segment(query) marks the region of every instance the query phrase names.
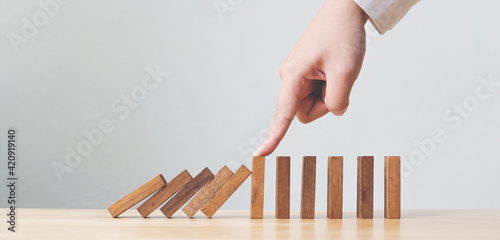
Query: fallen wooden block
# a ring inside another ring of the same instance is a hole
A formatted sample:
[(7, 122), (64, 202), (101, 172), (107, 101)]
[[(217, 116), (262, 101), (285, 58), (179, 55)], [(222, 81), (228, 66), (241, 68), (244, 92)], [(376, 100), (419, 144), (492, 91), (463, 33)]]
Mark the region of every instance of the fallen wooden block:
[(215, 194), (202, 208), (201, 210), (207, 217), (211, 218), (215, 213), (227, 200), (241, 185), (250, 175), (251, 173), (249, 169), (243, 165), (233, 174), (233, 175)]
[(399, 219), (401, 211), (400, 208), (400, 186), (401, 182), (400, 173), (400, 156), (386, 156), (384, 159), (384, 214), (385, 218), (394, 219)]
[(316, 157), (312, 156), (303, 156), (302, 183), (302, 189), (301, 208), (300, 217), (303, 219), (314, 219), (315, 215), (315, 192), (316, 170)]
[(141, 205), (136, 209), (141, 215), (144, 218), (150, 214), (157, 208), (166, 201), (188, 183), (192, 178), (192, 177), (187, 170), (185, 170), (182, 172), (169, 182), (168, 181), (167, 185), (154, 194), (149, 198)]
[(215, 177), (213, 174), (208, 168), (205, 168), (194, 178), (186, 184), (182, 190), (181, 190), (174, 196), (160, 209), (164, 214), (168, 219), (183, 205), (205, 185), (205, 184)]
[(264, 190), (265, 165), (265, 157), (261, 156), (253, 156), (252, 163), (251, 191), (251, 202), (250, 215), (252, 219), (263, 219)]
[(276, 159), (276, 202), (275, 217), (279, 219), (290, 219), (290, 156), (278, 156)]
[(224, 166), (207, 185), (196, 194), (191, 200), (183, 209), (184, 213), (191, 218), (195, 215), (197, 211), (201, 209), (203, 206), (223, 185), (234, 173), (226, 166)]
[(358, 166), (357, 167), (357, 217), (366, 219), (369, 218), (373, 218), (373, 191), (374, 169), (374, 160), (373, 156), (362, 156), (357, 158), (357, 162)]
[(108, 212), (109, 211), (112, 217), (116, 217), (144, 199), (166, 185), (167, 183), (161, 174), (147, 182), (113, 204), (108, 207)]
[(333, 157), (328, 157), (328, 164), (327, 195), (327, 217), (333, 219), (342, 219), (343, 194), (343, 157), (339, 156), (335, 156)]

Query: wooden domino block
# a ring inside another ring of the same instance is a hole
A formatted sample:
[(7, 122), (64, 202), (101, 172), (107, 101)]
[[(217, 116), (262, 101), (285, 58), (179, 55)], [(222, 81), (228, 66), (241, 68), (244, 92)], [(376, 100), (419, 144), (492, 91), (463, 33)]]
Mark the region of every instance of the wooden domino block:
[(374, 160), (373, 156), (360, 156), (357, 160), (357, 213), (357, 217), (366, 219), (373, 218), (373, 191), (374, 169)]
[(166, 182), (162, 175), (160, 174), (133, 191), (110, 206), (109, 205), (108, 210), (112, 217), (116, 217), (144, 199), (166, 185)]
[(207, 185), (196, 194), (193, 198), (183, 209), (184, 213), (191, 218), (195, 215), (197, 211), (201, 209), (206, 202), (220, 189), (223, 185), (234, 173), (226, 166), (224, 166)]
[(194, 178), (186, 184), (184, 188), (181, 190), (174, 196), (160, 209), (164, 214), (168, 219), (194, 195), (208, 182), (214, 178), (213, 173), (207, 168), (205, 168)]
[(332, 157), (328, 157), (328, 167), (327, 198), (327, 217), (333, 219), (342, 219), (343, 194), (343, 157), (339, 156), (334, 156)]
[(251, 173), (249, 169), (243, 165), (233, 174), (233, 175), (215, 194), (203, 207), (201, 210), (207, 217), (211, 218), (215, 213), (227, 200), (241, 185), (250, 175)]
[(182, 172), (169, 182), (168, 181), (167, 185), (154, 194), (149, 198), (141, 205), (136, 209), (141, 215), (144, 218), (150, 214), (157, 208), (161, 205), (188, 183), (193, 178), (187, 170), (185, 170)]
[(400, 156), (386, 156), (384, 159), (384, 214), (385, 218), (394, 219), (399, 219), (401, 211), (400, 208), (400, 186), (401, 182), (400, 173)]
[(279, 219), (286, 219), (290, 218), (290, 156), (278, 156), (276, 159), (276, 202), (275, 217)]
[(312, 156), (303, 157), (302, 182), (302, 189), (301, 208), (300, 217), (303, 219), (314, 219), (315, 213), (315, 192), (316, 170), (316, 157)]
[(252, 219), (263, 219), (264, 190), (264, 186), (265, 164), (265, 156), (253, 156), (252, 163), (251, 191), (251, 203), (250, 214)]

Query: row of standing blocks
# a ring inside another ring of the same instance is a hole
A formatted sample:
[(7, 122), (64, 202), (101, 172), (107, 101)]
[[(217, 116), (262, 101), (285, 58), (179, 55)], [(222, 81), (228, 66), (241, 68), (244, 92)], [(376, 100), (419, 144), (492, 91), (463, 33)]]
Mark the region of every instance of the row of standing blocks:
[[(263, 218), (265, 157), (254, 156), (252, 160), (252, 172), (243, 165), (234, 173), (225, 166), (215, 176), (207, 167), (193, 178), (186, 169), (167, 183), (161, 174), (149, 181), (108, 207), (112, 217), (116, 217), (151, 195), (145, 202), (136, 209), (145, 218), (164, 203), (160, 210), (166, 217), (170, 217), (184, 205), (183, 211), (187, 216), (192, 217), (200, 210), (210, 219), (251, 174), (252, 175), (251, 190), (251, 204), (250, 217), (256, 219)], [(373, 176), (374, 158), (370, 156), (358, 157), (357, 188), (357, 218), (373, 218)], [(384, 159), (384, 212), (386, 218), (400, 218), (400, 157), (391, 156)], [(342, 218), (343, 180), (343, 157), (328, 157), (327, 218)], [(290, 157), (282, 157), (276, 158), (276, 218), (290, 218)], [(315, 210), (316, 157), (310, 156), (303, 157), (301, 202), (300, 217), (306, 219), (314, 218)]]
[[(357, 218), (373, 218), (373, 192), (374, 170), (374, 156), (360, 156), (357, 160)], [(400, 156), (386, 156), (384, 159), (384, 214), (385, 218), (396, 219), (400, 218)], [(328, 157), (327, 174), (327, 217), (334, 219), (341, 219), (343, 207), (343, 157), (339, 156)], [(302, 166), (302, 176), (300, 217), (304, 219), (313, 219), (315, 215), (315, 196), (316, 174), (316, 157), (312, 156), (304, 156)], [(290, 157), (276, 157), (276, 197), (275, 218), (284, 219), (290, 218)], [(258, 219), (263, 217), (264, 185), (265, 157), (253, 157), (252, 162), (251, 210), (251, 218)]]

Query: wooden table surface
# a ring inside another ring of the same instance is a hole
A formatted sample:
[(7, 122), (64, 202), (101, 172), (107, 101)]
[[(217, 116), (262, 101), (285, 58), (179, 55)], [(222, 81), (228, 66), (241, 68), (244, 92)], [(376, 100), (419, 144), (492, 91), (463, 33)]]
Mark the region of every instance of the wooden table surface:
[[(112, 218), (107, 210), (57, 209), (20, 209), (17, 214), (18, 220), (16, 234), (6, 231), (7, 225), (2, 219), (2, 229), (0, 233), (0, 239), (48, 239), (52, 240), (87, 239), (179, 239), (183, 238), (200, 239), (316, 239), (457, 239), (500, 239), (500, 210), (437, 210), (403, 211), (401, 220), (383, 219), (383, 211), (375, 211), (374, 219), (356, 219), (353, 211), (344, 212), (344, 219), (338, 220), (326, 219), (326, 211), (318, 211), (315, 219), (302, 220), (298, 218), (300, 212), (292, 211), (290, 220), (274, 219), (274, 211), (264, 211), (264, 219), (249, 219), (249, 211), (218, 211), (211, 220), (199, 213), (192, 219), (187, 218), (183, 212), (177, 212), (171, 219), (166, 219), (162, 213), (157, 210), (151, 214), (149, 218), (143, 219), (136, 210), (129, 210), (117, 218)], [(1, 214), (5, 220), (7, 210), (2, 208)]]

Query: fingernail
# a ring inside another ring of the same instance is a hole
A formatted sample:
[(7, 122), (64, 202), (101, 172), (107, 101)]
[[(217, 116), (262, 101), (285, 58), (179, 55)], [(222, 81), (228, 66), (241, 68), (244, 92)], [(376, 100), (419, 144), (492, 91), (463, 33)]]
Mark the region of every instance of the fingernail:
[(338, 111), (332, 112), (335, 116), (343, 116), (345, 114), (346, 110), (340, 110), (342, 111)]

